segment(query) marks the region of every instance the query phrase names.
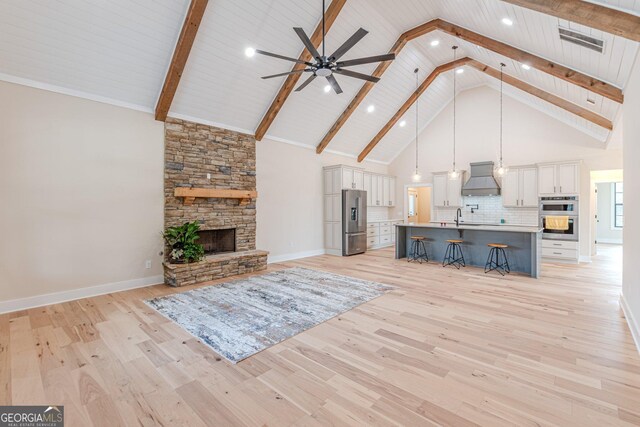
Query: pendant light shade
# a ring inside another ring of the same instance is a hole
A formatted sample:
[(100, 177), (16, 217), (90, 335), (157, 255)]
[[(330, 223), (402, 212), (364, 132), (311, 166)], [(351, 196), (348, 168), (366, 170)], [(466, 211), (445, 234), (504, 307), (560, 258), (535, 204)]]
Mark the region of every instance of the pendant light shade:
[[(448, 171), (448, 176), (450, 180), (457, 180), (460, 176), (460, 171), (456, 169), (456, 76), (458, 73), (454, 71), (453, 76), (453, 156), (452, 169)], [(456, 51), (459, 46), (452, 46), (454, 63), (456, 59)]]
[(416, 83), (416, 91), (415, 114), (415, 167), (414, 172), (412, 178), (413, 182), (421, 182), (422, 176), (419, 170), (418, 163), (419, 162), (418, 155), (419, 142), (418, 139), (418, 106), (419, 102), (418, 91), (418, 73), (419, 69), (417, 67), (414, 71)]
[(506, 65), (503, 63), (501, 63), (500, 76), (500, 135), (499, 139), (500, 145), (500, 149), (499, 160), (494, 170), (494, 174), (502, 178), (508, 171), (508, 167), (504, 165), (503, 158), (503, 70)]

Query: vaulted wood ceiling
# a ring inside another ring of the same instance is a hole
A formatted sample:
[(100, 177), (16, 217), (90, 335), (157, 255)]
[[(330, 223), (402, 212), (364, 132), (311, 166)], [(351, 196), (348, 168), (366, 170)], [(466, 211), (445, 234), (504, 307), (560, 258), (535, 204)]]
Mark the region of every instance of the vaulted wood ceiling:
[[(60, 0), (54, 4), (44, 1), (21, 2), (1, 0), (0, 11), (0, 79), (38, 86), (151, 112), (159, 99), (189, 7), (189, 0), (117, 0), (95, 3)], [(254, 133), (285, 82), (285, 78), (264, 81), (259, 76), (291, 70), (289, 63), (266, 57), (245, 58), (244, 49), (250, 46), (298, 58), (304, 50), (291, 27), (299, 26), (312, 35), (320, 20), (320, 0), (272, 0), (241, 2), (230, 0), (209, 0), (170, 108), (169, 115)], [(388, 52), (403, 32), (437, 18), (550, 61), (606, 83), (615, 90), (625, 86), (638, 49), (638, 42), (588, 27), (533, 10), (558, 3), (550, 1), (510, 0), (397, 0), (346, 0), (327, 36), (327, 48), (336, 47), (361, 26), (370, 32), (344, 59)], [(415, 66), (427, 73), (452, 60), (450, 45), (461, 45), (458, 53), (497, 70), (501, 61), (507, 64), (505, 72), (514, 78), (614, 122), (620, 106), (615, 97), (597, 93), (537, 69), (524, 70), (517, 58), (491, 50), (474, 39), (453, 37), (456, 33), (443, 28), (409, 41), (331, 140), (327, 150), (357, 156), (413, 93)], [(362, 81), (338, 77), (344, 94), (324, 93), (320, 78), (303, 91), (290, 94), (266, 129), (266, 137), (316, 147), (361, 89)], [(506, 93), (604, 142), (610, 130), (507, 84)], [(444, 73), (420, 96), (429, 101), (421, 104), (420, 127), (424, 127), (452, 99), (451, 73)], [(394, 126), (376, 145), (367, 158), (388, 162), (414, 137), (411, 128)], [(603, 38), (606, 50), (601, 54), (559, 40), (558, 25)], [(458, 80), (459, 91), (482, 85), (496, 87), (495, 78), (469, 65)], [(598, 2), (611, 9), (640, 14), (640, 0), (611, 0)], [(634, 29), (634, 17), (627, 21), (615, 20), (617, 35)], [(377, 64), (356, 67), (358, 72), (373, 73)], [(509, 27), (500, 22), (506, 16), (515, 23)], [(374, 113), (365, 112), (368, 105), (375, 105)], [(429, 44), (435, 39), (441, 43), (434, 48)], [(596, 104), (587, 103), (587, 96)]]

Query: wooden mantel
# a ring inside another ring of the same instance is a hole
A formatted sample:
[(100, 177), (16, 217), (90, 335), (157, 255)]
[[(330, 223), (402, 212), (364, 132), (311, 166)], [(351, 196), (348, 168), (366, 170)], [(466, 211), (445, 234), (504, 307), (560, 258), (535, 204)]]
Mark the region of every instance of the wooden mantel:
[(196, 198), (223, 198), (246, 199), (250, 199), (257, 198), (257, 191), (249, 190), (216, 189), (206, 188), (195, 188), (179, 187), (174, 190), (175, 197), (184, 197), (184, 205), (191, 205)]

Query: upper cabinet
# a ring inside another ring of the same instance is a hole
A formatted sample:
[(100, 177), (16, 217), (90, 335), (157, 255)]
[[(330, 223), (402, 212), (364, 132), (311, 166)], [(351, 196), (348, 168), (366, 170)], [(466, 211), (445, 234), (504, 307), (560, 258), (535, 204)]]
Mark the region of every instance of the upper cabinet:
[(437, 207), (462, 207), (462, 197), (461, 195), (464, 173), (461, 173), (459, 177), (455, 180), (449, 179), (447, 173), (440, 174), (434, 174), (433, 179), (433, 204)]
[(382, 175), (364, 172), (364, 190), (367, 191), (367, 206), (381, 206), (391, 207), (395, 206), (395, 192), (396, 178), (391, 176)]
[(580, 162), (565, 162), (567, 163), (547, 164), (543, 164), (538, 167), (538, 191), (540, 196), (576, 195), (579, 193), (579, 182)]
[(341, 165), (326, 167), (324, 169), (324, 188), (325, 194), (332, 194), (341, 193), (341, 189), (356, 189), (360, 190), (364, 189), (364, 170), (357, 168)]
[(538, 169), (535, 167), (520, 167), (518, 168), (511, 168), (502, 179), (502, 196), (503, 206), (508, 207), (538, 207)]

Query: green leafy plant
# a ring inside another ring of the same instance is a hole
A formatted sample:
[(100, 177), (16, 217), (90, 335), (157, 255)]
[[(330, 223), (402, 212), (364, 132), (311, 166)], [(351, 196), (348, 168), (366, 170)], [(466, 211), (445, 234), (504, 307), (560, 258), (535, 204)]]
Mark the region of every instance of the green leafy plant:
[(198, 232), (200, 227), (198, 222), (188, 222), (181, 225), (167, 228), (162, 235), (166, 243), (171, 249), (170, 256), (170, 260), (177, 263), (182, 262), (190, 263), (202, 260), (204, 256), (204, 247), (196, 242), (199, 237)]

